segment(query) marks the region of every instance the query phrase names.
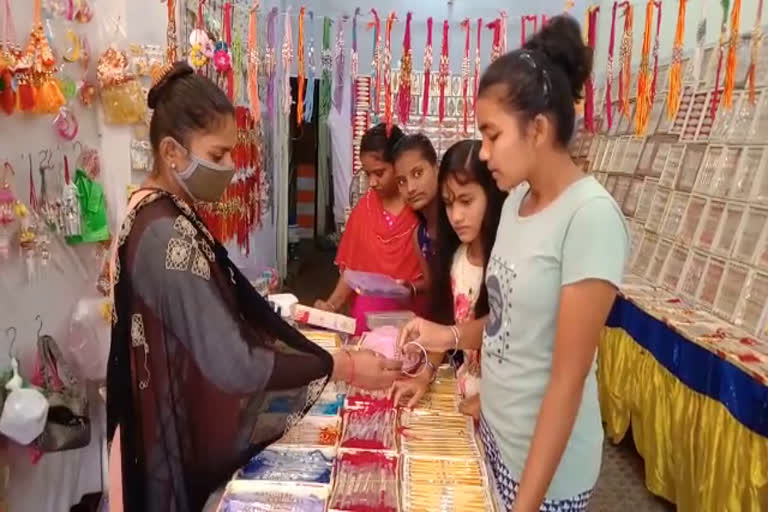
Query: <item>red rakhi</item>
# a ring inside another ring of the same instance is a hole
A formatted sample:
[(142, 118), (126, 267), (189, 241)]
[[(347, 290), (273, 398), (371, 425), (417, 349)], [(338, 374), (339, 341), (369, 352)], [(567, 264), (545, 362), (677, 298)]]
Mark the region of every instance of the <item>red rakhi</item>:
[[(585, 127), (590, 133), (594, 133), (596, 129), (594, 121), (594, 105), (595, 95), (594, 80), (591, 73), (586, 82), (585, 87), (584, 119)], [(588, 11), (587, 44), (594, 52), (596, 42), (597, 22), (600, 7), (595, 7)]]
[(439, 91), (439, 103), (438, 108), (439, 124), (442, 124), (445, 116), (445, 91), (449, 78), (450, 68), (448, 39), (449, 35), (449, 22), (445, 19), (443, 26), (443, 35), (438, 79)]
[(606, 112), (607, 129), (610, 130), (612, 126), (613, 120), (612, 88), (613, 78), (614, 55), (615, 37), (616, 14), (618, 6), (618, 2), (615, 1), (612, 9), (612, 17), (608, 50), (606, 74), (606, 94), (605, 98)]
[(374, 28), (375, 32), (375, 36), (374, 55), (372, 65), (372, 69), (375, 76), (374, 77), (372, 85), (372, 96), (374, 111), (377, 115), (380, 113), (380, 103), (381, 81), (380, 73), (381, 61), (381, 23), (376, 9), (371, 9), (371, 12), (374, 17), (374, 20), (368, 24), (368, 29)]
[[(234, 7), (231, 2), (227, 2), (224, 7), (224, 18), (223, 25), (225, 41), (229, 52), (231, 52), (232, 46), (232, 14)], [(225, 73), (227, 85), (227, 95), (231, 101), (234, 97), (234, 72), (233, 67), (231, 64)]]
[(480, 52), (481, 44), (481, 36), (483, 24), (482, 18), (477, 19), (477, 38), (475, 56), (473, 99), (473, 115), (476, 116), (476, 108), (479, 84), (479, 80), (481, 63), (481, 56)]
[(521, 47), (525, 45), (527, 39), (526, 34), (526, 28), (527, 22), (533, 22), (533, 33), (537, 32), (538, 26), (538, 15), (526, 15), (521, 17)]
[(462, 90), (463, 104), (463, 124), (464, 134), (468, 134), (468, 116), (469, 112), (468, 95), (470, 64), (470, 42), (471, 28), (469, 18), (466, 18), (461, 24), (462, 29), (465, 30), (465, 45), (464, 54), (461, 67)]
[(506, 10), (500, 10), (500, 30), (501, 34), (500, 43), (500, 49), (501, 55), (506, 54), (508, 46), (507, 43), (507, 20), (508, 16)]
[(492, 63), (501, 56), (500, 37), (500, 33), (501, 23), (500, 19), (497, 19), (487, 25), (488, 29), (493, 31), (493, 35), (491, 55), (490, 59)]
[(411, 101), (412, 65), (411, 32), (411, 27), (412, 13), (408, 11), (406, 19), (406, 24), (403, 42), (403, 51), (401, 59), (400, 74), (400, 81), (397, 104), (398, 110), (398, 118), (401, 124), (406, 125), (410, 120)]
[(389, 137), (393, 123), (392, 91), (391, 68), (391, 35), (393, 26), (396, 19), (396, 14), (393, 10), (387, 19), (386, 26), (385, 40), (384, 63), (385, 102), (385, 115), (387, 134)]
[(433, 58), (433, 45), (432, 41), (433, 23), (433, 18), (429, 17), (427, 20), (427, 43), (424, 55), (424, 80), (423, 87), (422, 110), (422, 123), (428, 114), (429, 106), (429, 97), (431, 82), (431, 70)]

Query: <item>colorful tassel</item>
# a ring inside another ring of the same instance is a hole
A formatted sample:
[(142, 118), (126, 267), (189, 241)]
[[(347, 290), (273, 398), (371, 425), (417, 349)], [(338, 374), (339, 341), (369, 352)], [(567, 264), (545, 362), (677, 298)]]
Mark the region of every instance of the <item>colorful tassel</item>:
[(252, 116), (257, 123), (260, 120), (261, 114), (258, 86), (259, 60), (257, 42), (257, 27), (258, 25), (257, 20), (258, 4), (259, 0), (254, 0), (249, 12), (248, 52), (248, 98), (250, 105)]
[(685, 22), (687, 0), (680, 0), (674, 43), (672, 53), (672, 60), (669, 75), (669, 92), (667, 98), (667, 119), (671, 121), (675, 119), (679, 108), (680, 98), (682, 91), (682, 69), (683, 45)]
[(741, 0), (734, 0), (733, 7), (731, 13), (731, 28), (729, 48), (727, 60), (725, 79), (723, 94), (723, 104), (725, 109), (730, 109), (733, 105), (733, 97), (735, 86), (737, 62), (737, 50), (740, 38), (739, 29), (741, 4)]
[(637, 101), (637, 106), (635, 114), (635, 131), (636, 135), (644, 135), (649, 121), (651, 108), (651, 88), (650, 65), (651, 39), (651, 34), (653, 22), (653, 11), (654, 5), (653, 0), (647, 0), (646, 5), (645, 22), (640, 66), (638, 78)]

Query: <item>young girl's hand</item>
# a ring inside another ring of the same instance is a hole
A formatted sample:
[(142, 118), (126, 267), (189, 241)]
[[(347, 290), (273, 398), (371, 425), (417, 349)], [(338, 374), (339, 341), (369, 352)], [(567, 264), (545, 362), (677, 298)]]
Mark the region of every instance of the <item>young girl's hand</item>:
[(431, 352), (443, 352), (454, 349), (456, 342), (454, 334), (450, 327), (434, 323), (421, 318), (417, 318), (407, 323), (402, 329), (399, 341), (399, 346), (401, 347), (410, 342), (415, 342), (423, 346), (426, 351)]
[(392, 398), (395, 405), (398, 405), (402, 397), (412, 396), (405, 407), (413, 409), (418, 404), (421, 399), (429, 390), (432, 374), (429, 368), (427, 368), (415, 377), (402, 379), (395, 381), (390, 392), (390, 398)]
[(480, 398), (479, 394), (477, 394), (472, 396), (461, 401), (459, 405), (459, 411), (465, 415), (470, 416), (476, 420), (476, 421), (480, 419), (480, 414), (481, 410), (480, 405)]

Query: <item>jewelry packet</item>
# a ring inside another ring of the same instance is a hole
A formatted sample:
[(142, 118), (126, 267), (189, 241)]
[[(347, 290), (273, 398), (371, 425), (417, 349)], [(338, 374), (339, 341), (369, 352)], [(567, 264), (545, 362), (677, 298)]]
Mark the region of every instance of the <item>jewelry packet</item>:
[(258, 480), (282, 482), (304, 482), (322, 484), (330, 484), (333, 467), (335, 449), (315, 449), (311, 450), (282, 448), (268, 448), (257, 455), (239, 471), (236, 477), (237, 480)]
[(344, 429), (341, 444), (341, 448), (347, 448), (371, 450), (395, 450), (395, 432), (396, 410), (387, 404), (374, 403), (358, 409), (348, 409), (343, 412), (344, 422)]
[(325, 512), (328, 494), (328, 486), (295, 483), (290, 485), (278, 482), (262, 482), (256, 481), (234, 480), (227, 485), (227, 489), (218, 508), (218, 512)]
[(330, 502), (330, 510), (339, 512), (364, 511), (389, 512), (397, 512), (399, 499), (397, 478), (398, 470), (398, 455), (372, 451), (352, 451), (343, 453), (337, 461), (335, 485)]

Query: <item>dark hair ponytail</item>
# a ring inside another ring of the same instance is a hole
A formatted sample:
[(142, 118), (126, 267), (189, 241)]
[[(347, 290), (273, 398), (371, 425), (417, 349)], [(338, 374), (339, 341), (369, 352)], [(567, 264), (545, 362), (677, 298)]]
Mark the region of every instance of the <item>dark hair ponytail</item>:
[(162, 140), (166, 137), (170, 136), (182, 144), (186, 144), (188, 135), (193, 132), (209, 130), (224, 117), (234, 115), (234, 107), (222, 89), (207, 78), (198, 74), (184, 61), (179, 61), (150, 89), (148, 96), (148, 107), (154, 110), (150, 124), (150, 140), (153, 150), (157, 151)]
[(405, 135), (397, 125), (392, 125), (388, 135), (386, 124), (381, 123), (365, 131), (362, 137), (360, 147), (360, 153), (378, 153), (383, 161), (393, 164), (394, 158), (394, 151), (397, 144)]
[[(498, 188), (486, 164), (478, 158), (482, 142), (475, 140), (463, 140), (452, 145), (445, 153), (440, 163), (438, 178), (438, 189), (441, 190), (448, 179), (452, 177), (460, 184), (476, 183), (481, 186), (485, 194), (487, 203), (479, 235), (483, 242), (483, 266), (486, 267), (495, 241), (502, 208), (507, 194)], [(438, 212), (438, 235), (436, 255), (431, 261), (433, 273), (430, 311), (432, 320), (447, 325), (455, 324), (453, 292), (451, 285), (451, 269), (455, 252), (461, 244), (458, 236), (450, 224), (441, 193)], [(488, 295), (484, 280), (474, 310), (477, 319), (489, 313)]]
[(484, 73), (479, 84), (479, 95), (483, 96), (498, 91), (501, 101), (513, 111), (522, 113), (524, 121), (528, 121), (540, 114), (550, 114), (554, 119), (556, 126), (556, 138), (559, 145), (566, 146), (573, 135), (575, 120), (575, 103), (582, 98), (582, 90), (592, 70), (593, 58), (592, 50), (584, 44), (578, 22), (568, 15), (559, 15), (552, 18), (542, 30), (532, 36), (522, 48), (509, 53), (494, 61)]

